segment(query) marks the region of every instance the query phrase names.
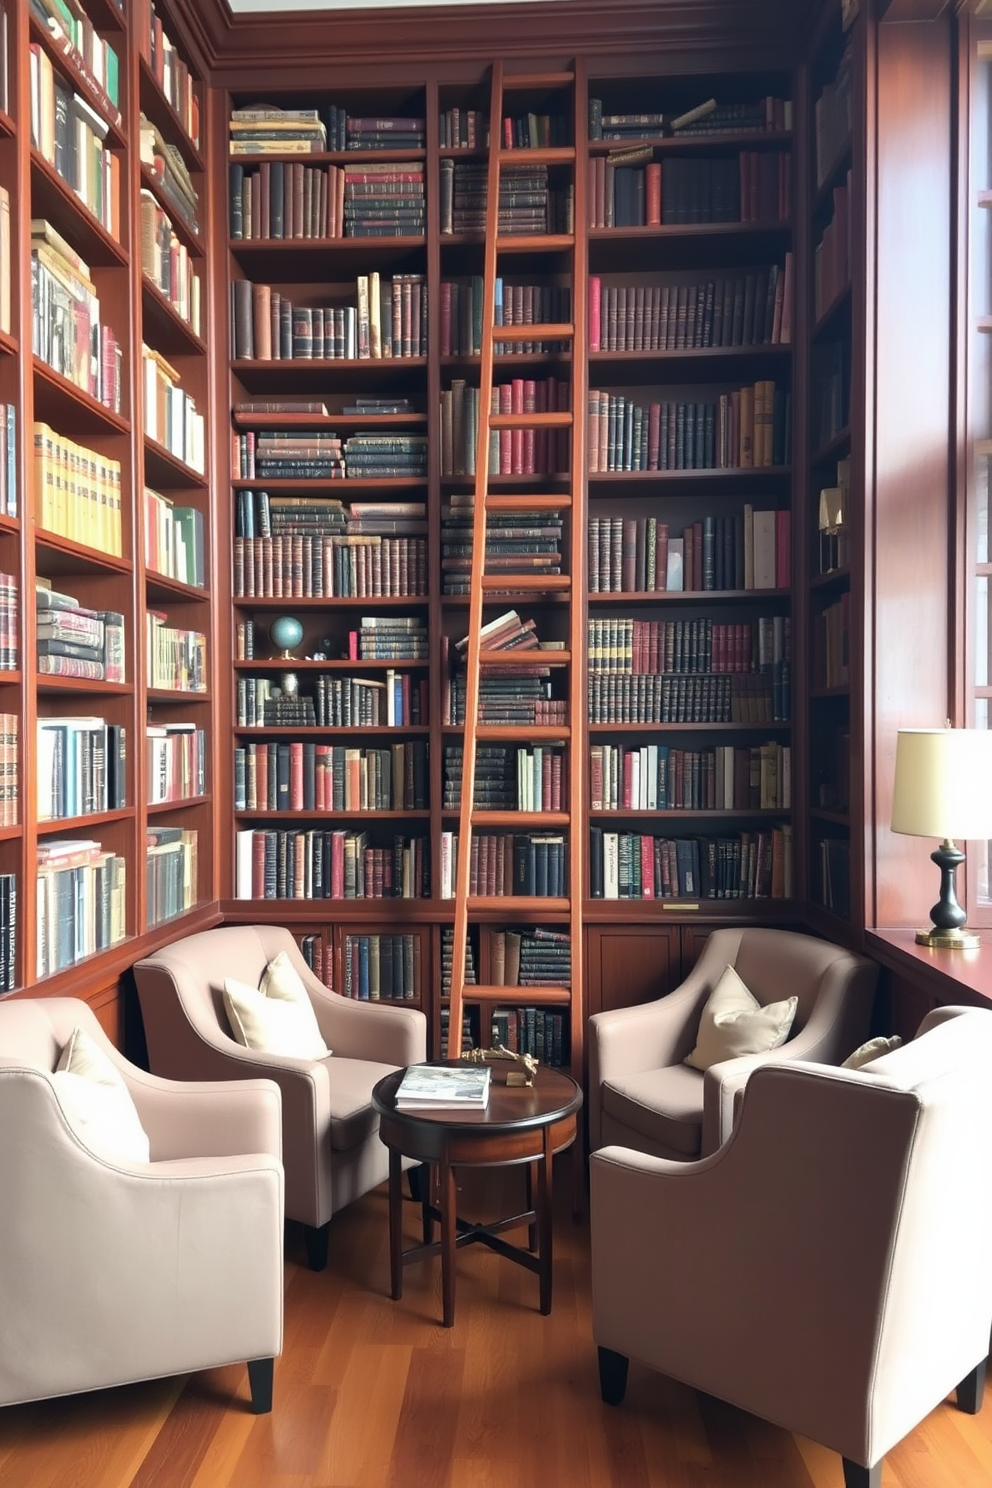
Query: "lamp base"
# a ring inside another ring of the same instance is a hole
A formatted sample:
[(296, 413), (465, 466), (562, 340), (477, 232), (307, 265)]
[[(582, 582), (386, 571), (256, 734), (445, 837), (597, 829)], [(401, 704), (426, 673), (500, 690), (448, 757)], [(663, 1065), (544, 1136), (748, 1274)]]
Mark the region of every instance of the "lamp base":
[(978, 948), (981, 944), (981, 938), (979, 934), (968, 929), (946, 929), (930, 928), (932, 929), (916, 931), (915, 943), (936, 948), (959, 950), (969, 950)]

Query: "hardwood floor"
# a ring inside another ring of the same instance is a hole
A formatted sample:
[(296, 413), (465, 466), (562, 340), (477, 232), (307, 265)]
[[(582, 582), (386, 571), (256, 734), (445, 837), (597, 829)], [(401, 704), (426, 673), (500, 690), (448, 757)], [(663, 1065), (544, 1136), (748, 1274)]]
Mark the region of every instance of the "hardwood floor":
[[(0, 1485), (4, 1488), (843, 1488), (838, 1456), (633, 1364), (625, 1403), (618, 1409), (601, 1404), (590, 1324), (588, 1230), (568, 1213), (568, 1158), (558, 1174), (554, 1311), (545, 1319), (537, 1312), (537, 1278), (476, 1245), (459, 1253), (456, 1324), (450, 1331), (439, 1327), (439, 1263), (431, 1261), (406, 1268), (402, 1301), (389, 1300), (386, 1196), (383, 1188), (339, 1215), (332, 1226), (329, 1267), (322, 1275), (305, 1269), (301, 1236), (291, 1226), (287, 1241), (285, 1351), (276, 1365), (274, 1411), (264, 1417), (249, 1414), (247, 1373), (242, 1366), (0, 1411)], [(992, 1389), (980, 1416), (968, 1417), (946, 1402), (888, 1456), (882, 1488), (973, 1488), (992, 1481)], [(466, 1205), (491, 1210), (502, 1198), (466, 1182)], [(413, 1239), (419, 1211), (407, 1205), (407, 1231)]]

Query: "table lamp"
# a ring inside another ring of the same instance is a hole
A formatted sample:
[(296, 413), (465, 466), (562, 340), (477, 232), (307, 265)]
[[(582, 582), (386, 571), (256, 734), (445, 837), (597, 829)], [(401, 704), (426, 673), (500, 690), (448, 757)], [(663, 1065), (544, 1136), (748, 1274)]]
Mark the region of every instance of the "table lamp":
[(940, 838), (940, 845), (930, 856), (940, 869), (940, 898), (931, 910), (932, 928), (916, 932), (916, 943), (952, 949), (973, 949), (981, 943), (979, 935), (965, 927), (966, 915), (958, 901), (955, 889), (956, 869), (966, 859), (952, 839), (992, 839), (992, 731), (948, 728), (908, 729), (898, 731), (891, 827), (895, 833)]

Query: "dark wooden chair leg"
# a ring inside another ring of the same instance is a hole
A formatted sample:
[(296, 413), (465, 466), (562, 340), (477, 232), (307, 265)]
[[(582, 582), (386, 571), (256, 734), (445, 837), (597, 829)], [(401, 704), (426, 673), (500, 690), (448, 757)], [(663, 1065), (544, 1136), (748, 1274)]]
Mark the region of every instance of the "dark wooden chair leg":
[(600, 1346), (598, 1352), (601, 1397), (606, 1404), (619, 1405), (624, 1399), (627, 1381), (629, 1362), (627, 1357), (610, 1349)]
[(845, 1488), (881, 1488), (882, 1476), (882, 1461), (869, 1468), (853, 1462), (845, 1457), (843, 1461), (843, 1465)]
[(304, 1225), (303, 1227), (308, 1266), (312, 1271), (319, 1272), (326, 1268), (328, 1256), (330, 1221), (319, 1227)]
[(983, 1360), (958, 1384), (956, 1392), (957, 1407), (962, 1411), (971, 1414), (976, 1414), (981, 1410), (984, 1390), (987, 1360)]
[(269, 1413), (272, 1408), (273, 1390), (274, 1358), (263, 1358), (247, 1361), (251, 1398), (251, 1411), (255, 1414)]

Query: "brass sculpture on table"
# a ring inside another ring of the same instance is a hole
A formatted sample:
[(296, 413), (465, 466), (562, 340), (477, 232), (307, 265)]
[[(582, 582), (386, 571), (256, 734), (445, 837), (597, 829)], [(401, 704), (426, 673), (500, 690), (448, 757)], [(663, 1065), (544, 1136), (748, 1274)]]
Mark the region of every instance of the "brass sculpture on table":
[(522, 1067), (508, 1072), (506, 1082), (507, 1086), (533, 1086), (539, 1062), (535, 1056), (525, 1053), (514, 1052), (499, 1044), (487, 1049), (475, 1048), (462, 1054), (462, 1059), (468, 1063), (483, 1064), (510, 1061)]

